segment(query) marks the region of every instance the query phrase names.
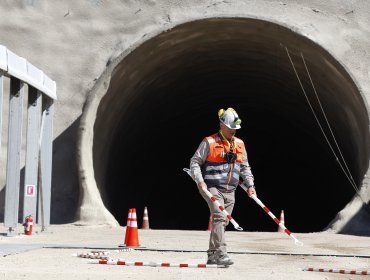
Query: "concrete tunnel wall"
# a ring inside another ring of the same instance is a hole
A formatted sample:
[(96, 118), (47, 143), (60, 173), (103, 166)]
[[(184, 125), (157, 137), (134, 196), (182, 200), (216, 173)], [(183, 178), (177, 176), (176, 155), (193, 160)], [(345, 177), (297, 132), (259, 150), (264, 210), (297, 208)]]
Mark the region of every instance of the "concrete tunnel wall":
[[(237, 32), (244, 36), (252, 28), (245, 24), (246, 31), (234, 31), (231, 45), (205, 45), (207, 53), (192, 64), (193, 55), (200, 52), (188, 37), (185, 42), (190, 52), (181, 51), (181, 43), (172, 31), (185, 32), (183, 24), (203, 20), (201, 32), (205, 33), (207, 19), (235, 18), (258, 19), (277, 24), (276, 30), (290, 38), (289, 42), (296, 38), (306, 56), (310, 56), (309, 69), (315, 73), (315, 86), (330, 87), (327, 93), (319, 92), (336, 130), (348, 127), (345, 122), (352, 123), (346, 137), (341, 132), (340, 143), (355, 178), (361, 188), (361, 198), (353, 196), (354, 192), (349, 185), (338, 187), (324, 194), (335, 200), (340, 189), (351, 193), (339, 196), (343, 203), (332, 202), (328, 207), (334, 213), (332, 217), (326, 216), (320, 227), (333, 219), (328, 228), (336, 232), (370, 235), (368, 202), (370, 198), (370, 169), (366, 169), (367, 177), (362, 176), (367, 152), (357, 156), (364, 148), (369, 128), (364, 128), (364, 107), (358, 99), (363, 99), (368, 112), (370, 96), (370, 33), (369, 2), (356, 0), (252, 1), (176, 0), (102, 1), (98, 0), (76, 1), (15, 0), (0, 2), (0, 43), (41, 69), (57, 83), (58, 100), (55, 105), (51, 214), (51, 223), (112, 224), (125, 223), (127, 213), (112, 215), (106, 207), (118, 204), (109, 201), (108, 175), (114, 174), (114, 168), (107, 168), (93, 160), (99, 160), (96, 145), (107, 146), (98, 153), (109, 152), (101, 162), (108, 162), (120, 149), (109, 151), (107, 141), (98, 141), (96, 129), (109, 139), (119, 139), (120, 127), (130, 127), (119, 120), (137, 117), (131, 110), (154, 111), (154, 107), (144, 105), (153, 100), (159, 110), (165, 108), (176, 98), (177, 109), (173, 119), (180, 126), (188, 127), (183, 118), (176, 118), (192, 112), (187, 118), (192, 125), (188, 143), (183, 143), (179, 156), (184, 162), (176, 162), (176, 180), (181, 188), (186, 190), (184, 200), (190, 199), (201, 215), (199, 225), (191, 224), (195, 227), (205, 227), (208, 219), (206, 206), (194, 190), (195, 186), (179, 168), (186, 166), (190, 157), (203, 137), (214, 132), (218, 125), (216, 113), (220, 106), (235, 106), (243, 118), (243, 129), (237, 133), (247, 142), (249, 155), (261, 199), (278, 215), (291, 201), (276, 202), (275, 197), (287, 197), (298, 194), (292, 190), (293, 174), (301, 184), (308, 179), (295, 171), (295, 164), (282, 163), (289, 168), (275, 169), (268, 166), (279, 151), (288, 159), (299, 159), (266, 144), (268, 137), (275, 139), (277, 133), (288, 136), (288, 140), (305, 138), (299, 133), (306, 131), (313, 143), (327, 154), (329, 170), (334, 171), (329, 162), (330, 155), (311, 117), (297, 109), (308, 110), (299, 97), (300, 91), (282, 48), (276, 47), (276, 55), (264, 47), (253, 57), (244, 37), (236, 44)], [(275, 224), (238, 191), (235, 217), (247, 230), (271, 228), (275, 230)], [(0, 165), (4, 167), (0, 173), (0, 223), (4, 213), (7, 128), (5, 116), (2, 128)], [(132, 105), (131, 109), (123, 107), (122, 114), (113, 114), (113, 105), (108, 102), (120, 91)], [(152, 227), (165, 227), (164, 220), (155, 213), (155, 208), (162, 212), (171, 207), (163, 208), (150, 204), (149, 212)], [(164, 72), (171, 66), (148, 61), (150, 53), (165, 62), (160, 49), (173, 53), (171, 72)], [(234, 75), (216, 74), (238, 69), (248, 71), (259, 62), (261, 71), (245, 78), (241, 72)], [(290, 131), (289, 126), (295, 126), (296, 134), (277, 132), (274, 124), (284, 117), (289, 118), (282, 129)], [(278, 85), (281, 91), (269, 90), (280, 69), (282, 78), (290, 80)], [(318, 76), (318, 64), (336, 75), (329, 76), (330, 82), (323, 84), (324, 76)], [(229, 84), (235, 84), (232, 93), (239, 103), (227, 102), (224, 88), (229, 89)], [(298, 54), (298, 47), (289, 46), (300, 73), (304, 73)], [(138, 85), (138, 81), (147, 77), (157, 80), (153, 92), (147, 84)], [(128, 77), (135, 83), (135, 99), (129, 97)], [(292, 220), (292, 210), (285, 209), (287, 225), (291, 227), (297, 222)], [(148, 73), (142, 73), (143, 67), (135, 69), (134, 59), (142, 64), (148, 62)], [(161, 41), (166, 33), (171, 34), (173, 48)], [(206, 61), (216, 56), (222, 59), (216, 68)], [(139, 210), (139, 218), (142, 210), (133, 192), (130, 201)], [(260, 215), (260, 225), (247, 218), (245, 212), (249, 215)], [(153, 177), (140, 187), (147, 190), (152, 188)], [(286, 147), (290, 142), (277, 139), (276, 147)], [(166, 78), (176, 92), (172, 93), (160, 78)], [(267, 57), (273, 57), (277, 66), (268, 71), (264, 65), (274, 65)], [(256, 37), (254, 47), (263, 45), (263, 37)], [(346, 96), (340, 86), (345, 84), (351, 89)], [(185, 69), (196, 69), (193, 80)], [(218, 102), (208, 105), (210, 96), (217, 97)], [(145, 53), (156, 41), (160, 47)], [(170, 135), (178, 135), (177, 127), (171, 127)], [(321, 54), (316, 60), (312, 58), (312, 50)], [(112, 114), (104, 114), (105, 106), (112, 108)], [(313, 198), (307, 189), (305, 202)], [(327, 179), (343, 175), (328, 173)], [(198, 116), (202, 118), (203, 123), (193, 123)], [(291, 181), (286, 186), (286, 174), (290, 174)], [(5, 98), (3, 116), (8, 110)], [(237, 88), (249, 88), (248, 92), (242, 92)], [(106, 117), (107, 130), (101, 124)], [(288, 45), (283, 36), (279, 43)], [(289, 107), (295, 111), (276, 110)], [(153, 127), (150, 118), (144, 122)], [(122, 208), (128, 207), (128, 202), (122, 202)], [(309, 219), (318, 218), (307, 212)], [(116, 122), (109, 121), (108, 117), (117, 118)], [(175, 74), (182, 77), (175, 83)], [(158, 69), (158, 80), (153, 69)], [(136, 138), (143, 137), (137, 130)], [(197, 85), (203, 89), (200, 96)], [(304, 77), (305, 85), (309, 85), (308, 80)], [(22, 144), (22, 156), (26, 152)], [(131, 191), (123, 187), (125, 194)], [(216, 34), (215, 38), (226, 40)], [(148, 115), (141, 113), (139, 119)], [(169, 123), (170, 117), (162, 120)], [(118, 185), (121, 179), (115, 176)], [(338, 95), (333, 93), (339, 87)], [(283, 98), (274, 99), (278, 95)]]
[[(205, 229), (208, 219), (208, 209), (190, 178), (182, 171), (182, 167), (188, 167), (190, 158), (203, 138), (217, 131), (218, 126), (217, 113), (218, 108), (235, 107), (243, 121), (238, 136), (245, 140), (248, 154), (258, 192), (266, 205), (277, 215), (284, 208), (290, 230), (298, 232), (322, 231), (354, 197), (355, 192), (338, 165), (311, 112), (290, 64), (285, 48), (289, 49), (303, 84), (324, 129), (329, 134), (300, 56), (302, 52), (332, 129), (356, 184), (360, 186), (368, 169), (370, 146), (368, 113), (362, 97), (354, 81), (341, 64), (321, 46), (283, 26), (263, 20), (243, 18), (212, 18), (185, 23), (149, 39), (122, 55), (98, 83), (101, 99), (94, 99), (96, 111), (92, 140), (92, 159), (84, 158), (85, 153), (80, 153), (80, 161), (87, 161), (93, 170), (83, 169), (82, 184), (94, 176), (102, 201), (98, 202), (88, 195), (96, 190), (83, 189), (85, 196), (80, 212), (80, 218), (97, 207), (105, 208), (107, 220), (116, 220), (122, 225), (126, 223), (127, 208), (136, 207), (140, 213), (145, 206), (149, 207), (152, 228), (187, 229)], [(233, 216), (248, 230), (276, 230), (276, 227), (254, 203), (239, 190)], [(79, 147), (86, 152), (89, 147), (82, 131)], [(82, 120), (83, 127), (89, 119), (85, 116)], [(370, 207), (365, 205), (365, 216)]]

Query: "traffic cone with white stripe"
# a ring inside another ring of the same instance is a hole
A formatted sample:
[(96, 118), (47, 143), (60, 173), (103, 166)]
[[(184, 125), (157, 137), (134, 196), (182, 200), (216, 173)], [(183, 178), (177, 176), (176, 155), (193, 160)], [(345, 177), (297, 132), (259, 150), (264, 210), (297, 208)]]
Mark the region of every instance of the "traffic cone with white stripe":
[(144, 211), (142, 225), (141, 229), (150, 229), (149, 222), (148, 211), (146, 206), (144, 209)]
[(129, 225), (128, 228), (128, 235), (127, 240), (125, 243), (127, 247), (138, 247), (140, 246), (139, 242), (138, 233), (137, 218), (136, 213), (136, 209), (134, 208), (132, 208), (131, 216), (131, 220)]
[(126, 228), (125, 239), (124, 244), (127, 244), (129, 235), (130, 234), (130, 230), (132, 215), (132, 208), (130, 208), (128, 213), (127, 224)]
[[(284, 216), (284, 210), (281, 211), (280, 219), (280, 223), (283, 225), (285, 225)], [(284, 232), (284, 229), (282, 227), (278, 226), (278, 228), (277, 232)]]

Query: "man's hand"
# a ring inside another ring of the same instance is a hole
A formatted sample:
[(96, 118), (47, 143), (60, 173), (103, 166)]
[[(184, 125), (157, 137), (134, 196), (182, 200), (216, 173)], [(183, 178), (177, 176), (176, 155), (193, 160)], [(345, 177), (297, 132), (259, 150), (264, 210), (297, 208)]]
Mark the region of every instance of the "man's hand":
[(203, 189), (207, 189), (207, 186), (205, 182), (201, 182), (197, 185), (199, 190), (199, 191), (203, 191)]
[(247, 191), (248, 196), (251, 197), (253, 195), (257, 196), (256, 191), (254, 186), (252, 186), (248, 188)]

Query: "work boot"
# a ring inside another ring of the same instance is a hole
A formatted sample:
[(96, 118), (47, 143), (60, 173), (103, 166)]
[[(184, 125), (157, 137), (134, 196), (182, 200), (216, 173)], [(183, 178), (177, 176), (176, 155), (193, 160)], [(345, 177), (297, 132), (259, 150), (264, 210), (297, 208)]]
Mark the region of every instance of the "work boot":
[(216, 256), (217, 257), (215, 254), (210, 254), (208, 255), (207, 264), (209, 265), (213, 264), (217, 264)]
[(222, 255), (220, 255), (216, 260), (217, 265), (221, 265), (228, 266), (234, 264), (234, 263), (230, 257), (226, 254)]

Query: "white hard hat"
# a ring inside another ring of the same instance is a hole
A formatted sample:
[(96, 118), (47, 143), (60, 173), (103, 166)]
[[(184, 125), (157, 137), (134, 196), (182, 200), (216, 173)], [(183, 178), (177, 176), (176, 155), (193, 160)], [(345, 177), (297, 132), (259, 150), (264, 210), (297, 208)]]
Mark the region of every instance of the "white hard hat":
[(227, 110), (221, 109), (219, 110), (218, 115), (221, 122), (225, 124), (228, 128), (233, 129), (239, 129), (241, 128), (240, 123), (241, 125), (241, 120), (238, 116), (237, 112), (232, 108), (228, 108)]

